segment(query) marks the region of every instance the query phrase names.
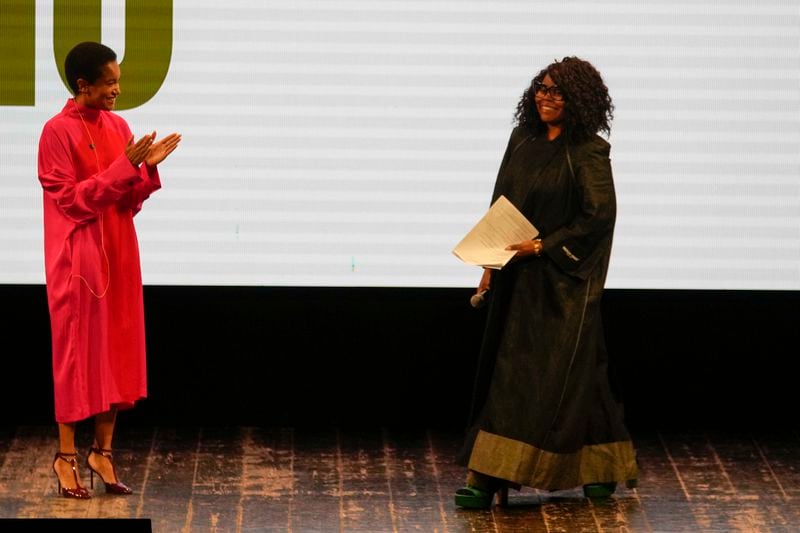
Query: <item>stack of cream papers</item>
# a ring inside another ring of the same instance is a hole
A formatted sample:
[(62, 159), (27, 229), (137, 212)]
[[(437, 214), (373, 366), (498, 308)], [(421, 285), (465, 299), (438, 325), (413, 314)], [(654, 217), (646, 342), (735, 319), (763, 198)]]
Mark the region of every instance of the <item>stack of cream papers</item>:
[(539, 232), (507, 198), (500, 196), (481, 219), (466, 235), (453, 250), (454, 254), (465, 263), (489, 268), (500, 269), (507, 264), (517, 252), (505, 250), (507, 246), (535, 238)]

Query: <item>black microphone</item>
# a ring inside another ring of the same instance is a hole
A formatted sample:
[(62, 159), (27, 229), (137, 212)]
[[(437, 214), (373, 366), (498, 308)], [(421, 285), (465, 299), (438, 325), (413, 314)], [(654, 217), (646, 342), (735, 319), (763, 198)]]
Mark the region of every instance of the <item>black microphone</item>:
[(470, 300), (470, 304), (473, 308), (478, 309), (484, 306), (486, 302), (485, 296), (489, 290), (487, 289), (479, 292), (471, 296)]

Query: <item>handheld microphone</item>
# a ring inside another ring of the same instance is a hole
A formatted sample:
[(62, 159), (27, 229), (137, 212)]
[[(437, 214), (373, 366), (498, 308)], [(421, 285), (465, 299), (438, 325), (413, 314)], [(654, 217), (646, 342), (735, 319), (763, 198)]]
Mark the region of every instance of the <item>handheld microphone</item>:
[(478, 309), (484, 306), (486, 302), (485, 296), (488, 291), (488, 289), (479, 292), (471, 296), (470, 300), (470, 304), (473, 308)]

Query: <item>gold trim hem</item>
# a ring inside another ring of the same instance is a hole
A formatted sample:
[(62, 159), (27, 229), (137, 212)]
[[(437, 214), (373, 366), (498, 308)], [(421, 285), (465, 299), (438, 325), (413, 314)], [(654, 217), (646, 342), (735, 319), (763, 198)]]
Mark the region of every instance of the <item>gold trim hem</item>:
[(477, 435), (469, 461), (468, 468), (477, 472), (523, 485), (546, 490), (563, 490), (594, 483), (616, 482), (629, 483), (639, 477), (634, 448), (631, 441), (622, 441), (582, 446), (581, 450), (571, 453), (558, 453), (545, 451), (530, 444), (480, 430)]

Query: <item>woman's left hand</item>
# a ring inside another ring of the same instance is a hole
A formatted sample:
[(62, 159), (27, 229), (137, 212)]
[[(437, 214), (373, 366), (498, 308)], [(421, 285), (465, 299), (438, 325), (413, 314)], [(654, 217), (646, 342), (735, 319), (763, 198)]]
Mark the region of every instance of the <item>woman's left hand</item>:
[(170, 154), (176, 149), (181, 139), (181, 135), (177, 133), (173, 133), (160, 140), (153, 143), (147, 156), (144, 161), (148, 166), (153, 167), (162, 162)]
[(513, 259), (531, 256), (538, 256), (542, 254), (543, 244), (541, 239), (532, 239), (534, 240), (521, 241), (523, 242), (507, 246), (506, 250), (517, 252)]

